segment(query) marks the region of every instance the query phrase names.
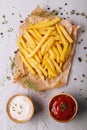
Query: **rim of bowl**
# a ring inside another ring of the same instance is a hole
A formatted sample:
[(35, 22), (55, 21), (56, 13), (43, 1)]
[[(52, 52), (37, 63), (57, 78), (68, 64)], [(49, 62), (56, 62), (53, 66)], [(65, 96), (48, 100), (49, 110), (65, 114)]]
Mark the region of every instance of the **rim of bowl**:
[[(34, 106), (33, 102), (30, 97), (24, 94), (16, 94), (11, 97), (9, 99), (6, 105), (6, 111), (9, 118), (13, 121), (17, 123), (22, 124), (27, 122), (33, 117), (34, 111)], [(23, 120), (18, 120), (12, 117), (9, 111), (9, 104), (13, 98), (17, 97), (18, 96), (22, 96), (27, 98), (30, 103), (31, 101), (32, 107), (32, 112), (31, 116), (30, 116)]]
[[(51, 117), (58, 122), (65, 123), (69, 122), (74, 119), (77, 114), (78, 110), (78, 104), (76, 100), (71, 94), (67, 93), (62, 93), (58, 94), (52, 97), (49, 103), (49, 112)], [(54, 97), (55, 99), (56, 96), (60, 96), (58, 95), (63, 95), (71, 97), (75, 103), (76, 106), (76, 110), (73, 116), (69, 119), (64, 121), (55, 119), (51, 114), (50, 109), (50, 104)]]

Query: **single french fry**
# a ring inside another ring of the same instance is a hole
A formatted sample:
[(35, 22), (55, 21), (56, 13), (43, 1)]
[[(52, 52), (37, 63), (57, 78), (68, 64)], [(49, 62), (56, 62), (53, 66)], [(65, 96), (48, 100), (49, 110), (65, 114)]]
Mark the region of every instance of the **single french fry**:
[(31, 56), (35, 56), (34, 55), (41, 47), (48, 37), (50, 35), (51, 31), (52, 30), (48, 30), (47, 32), (40, 42), (32, 52), (32, 53), (28, 55), (28, 58), (33, 57)]
[(51, 68), (49, 64), (45, 58), (44, 61), (46, 67), (48, 71), (48, 76), (49, 74), (52, 75), (54, 78), (56, 76), (52, 69)]
[(23, 48), (26, 48), (27, 46), (25, 41), (24, 40), (22, 36), (21, 35), (18, 39), (18, 43), (19, 42), (22, 44)]
[(59, 64), (55, 62), (57, 61), (53, 60), (54, 65), (57, 71), (57, 73), (62, 72), (62, 71), (59, 65), (57, 65)]
[(24, 37), (30, 45), (32, 49), (34, 49), (36, 45), (31, 36), (27, 31), (28, 30), (25, 30), (24, 35)]
[(66, 58), (65, 59), (66, 55), (68, 49), (68, 45), (65, 45), (61, 55), (61, 60), (64, 62)]
[(38, 55), (35, 54), (34, 57), (39, 64), (41, 61)]
[(57, 43), (56, 44), (57, 48), (61, 56), (63, 50), (62, 49), (61, 45)]
[(53, 46), (54, 42), (54, 37), (50, 37), (48, 43), (47, 47), (46, 48), (45, 52), (49, 52), (47, 51)]
[(60, 65), (59, 65), (62, 70), (63, 63), (64, 62), (60, 62)]
[(73, 43), (73, 40), (72, 39), (66, 30), (62, 25), (59, 25), (59, 27), (65, 37), (69, 43)]
[(64, 45), (68, 44), (68, 42), (65, 38), (59, 27), (60, 26), (56, 24), (56, 28), (58, 32), (58, 34), (59, 34)]
[(52, 38), (54, 37), (50, 37), (45, 43), (42, 47), (41, 50), (42, 55), (46, 53), (50, 48), (53, 44), (54, 39)]
[(48, 51), (50, 55), (50, 56), (52, 59), (56, 59), (56, 56), (53, 50), (52, 49), (48, 49), (50, 50)]
[(38, 68), (37, 63), (37, 61), (35, 64), (35, 60), (31, 58), (29, 59), (28, 60), (31, 65), (35, 70), (38, 74), (43, 81), (44, 79), (44, 77), (40, 69)]
[(39, 57), (42, 61), (42, 55), (40, 50), (39, 49), (38, 54)]
[(47, 76), (47, 71), (39, 64), (37, 65), (44, 75), (46, 78)]
[(20, 55), (22, 59), (22, 60), (26, 66), (26, 68), (27, 66), (29, 70), (34, 76), (36, 73), (29, 63), (28, 62), (26, 58), (24, 57), (22, 53), (20, 53)]
[(35, 28), (33, 28), (34, 33), (35, 32), (39, 39), (40, 41), (42, 38), (42, 37), (38, 30)]
[(38, 28), (42, 28), (46, 27), (44, 28), (52, 26), (56, 24), (61, 21), (61, 18), (57, 17), (59, 18), (55, 18), (54, 20), (49, 21), (45, 23), (43, 23), (40, 25), (41, 24), (34, 25), (34, 27)]
[(52, 47), (54, 48), (52, 48), (56, 56), (57, 61), (59, 64), (60, 60), (60, 56), (59, 52), (55, 46)]
[(49, 23), (51, 21), (48, 19), (41, 21), (35, 24), (36, 26), (40, 26), (39, 27), (44, 25), (45, 23), (45, 25)]
[(72, 44), (69, 44), (68, 49), (66, 53), (66, 58), (65, 56), (66, 60), (70, 54), (71, 48), (72, 48)]
[(37, 34), (32, 30), (28, 30), (28, 31), (36, 40), (40, 41), (42, 39), (40, 38), (39, 38)]

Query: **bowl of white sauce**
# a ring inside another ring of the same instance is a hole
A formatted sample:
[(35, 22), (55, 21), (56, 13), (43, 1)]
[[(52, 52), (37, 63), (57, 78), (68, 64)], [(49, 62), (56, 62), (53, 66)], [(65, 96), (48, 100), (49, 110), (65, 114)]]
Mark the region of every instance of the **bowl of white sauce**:
[(34, 113), (34, 106), (32, 100), (30, 99), (31, 98), (23, 94), (18, 94), (13, 96), (12, 96), (7, 103), (6, 107), (6, 111), (8, 115), (11, 120), (17, 123), (24, 123), (29, 121), (32, 117)]

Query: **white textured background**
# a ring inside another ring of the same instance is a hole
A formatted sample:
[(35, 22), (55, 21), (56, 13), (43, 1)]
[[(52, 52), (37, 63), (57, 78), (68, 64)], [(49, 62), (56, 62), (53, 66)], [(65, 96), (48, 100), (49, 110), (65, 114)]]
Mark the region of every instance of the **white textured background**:
[[(87, 17), (87, 0), (81, 0), (83, 1), (77, 0), (47, 0), (0, 0), (0, 33), (3, 33), (3, 36), (0, 35), (0, 130), (55, 130), (86, 130), (87, 128), (87, 98), (87, 61), (86, 63), (87, 58), (86, 53), (87, 55), (87, 49), (84, 50), (84, 47), (87, 47), (87, 18), (85, 18), (85, 16), (70, 15), (70, 13), (69, 12), (74, 9), (77, 12), (85, 12), (85, 13)], [(82, 38), (83, 40), (84, 41), (80, 43), (82, 44), (77, 44), (76, 51), (73, 61), (73, 64), (69, 81), (68, 85), (62, 88), (50, 90), (39, 94), (31, 90), (27, 90), (22, 88), (20, 85), (16, 84), (13, 83), (10, 68), (10, 62), (9, 57), (13, 57), (15, 49), (17, 48), (15, 43), (16, 43), (18, 32), (18, 28), (20, 24), (20, 21), (25, 19), (26, 17), (37, 5), (39, 5), (44, 8), (46, 9), (48, 4), (52, 11), (52, 9), (57, 9), (58, 11), (58, 7), (62, 7), (63, 16), (61, 17), (67, 17), (65, 18), (69, 19), (75, 23), (80, 24), (81, 28), (79, 32), (79, 36), (78, 40), (79, 42)], [(67, 92), (71, 94), (77, 99), (79, 106), (79, 111), (77, 117), (72, 121), (66, 124), (56, 122), (49, 116), (48, 109), (48, 104), (50, 99), (56, 94), (60, 93), (61, 92)], [(34, 102), (35, 106), (35, 114), (31, 121), (22, 125), (18, 124), (15, 123), (10, 120), (9, 119), (6, 113), (6, 104), (8, 100), (12, 95), (16, 94), (19, 93), (24, 93), (30, 96)], [(9, 22), (7, 24), (3, 24), (1, 23), (5, 20), (4, 19)], [(78, 57), (82, 57), (82, 62), (78, 62)], [(8, 32), (9, 27), (10, 28), (14, 28), (12, 32)], [(12, 80), (7, 80), (6, 77), (10, 75), (11, 79)], [(85, 30), (85, 33), (81, 33), (82, 30)], [(82, 76), (82, 74), (85, 74), (85, 77)], [(75, 82), (74, 78), (78, 79)], [(68, 12), (69, 13), (67, 16), (66, 12)], [(65, 6), (65, 3), (69, 4)], [(21, 13), (22, 17), (19, 17)], [(3, 18), (3, 15), (5, 15), (5, 18)], [(14, 15), (11, 14), (14, 13)], [(83, 80), (83, 82), (80, 81)]]

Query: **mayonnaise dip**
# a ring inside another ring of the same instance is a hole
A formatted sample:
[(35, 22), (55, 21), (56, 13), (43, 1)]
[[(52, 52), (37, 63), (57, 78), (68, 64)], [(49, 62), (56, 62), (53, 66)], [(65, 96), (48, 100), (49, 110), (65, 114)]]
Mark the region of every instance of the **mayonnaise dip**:
[(10, 101), (9, 106), (9, 113), (12, 118), (20, 121), (29, 119), (30, 117), (31, 119), (34, 110), (33, 109), (33, 105), (31, 100), (30, 99), (29, 100), (27, 96), (17, 95), (18, 96), (14, 96)]

